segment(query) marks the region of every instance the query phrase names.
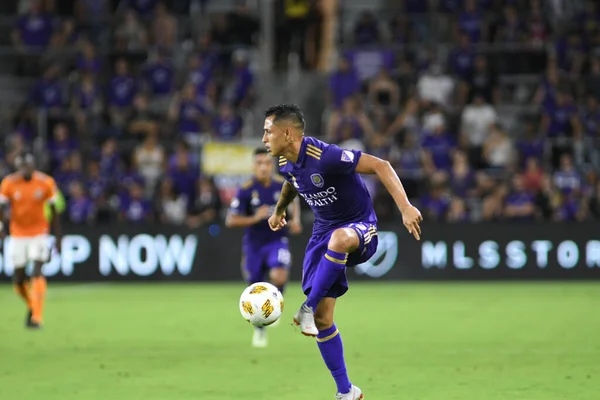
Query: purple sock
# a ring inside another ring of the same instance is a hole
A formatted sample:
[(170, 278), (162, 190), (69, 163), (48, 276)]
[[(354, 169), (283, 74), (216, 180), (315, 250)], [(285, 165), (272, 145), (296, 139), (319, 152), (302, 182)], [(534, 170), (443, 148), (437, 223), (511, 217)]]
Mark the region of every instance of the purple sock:
[(325, 330), (319, 331), (316, 340), (323, 359), (330, 372), (336, 382), (338, 393), (348, 393), (351, 388), (351, 384), (349, 380), (345, 364), (342, 339), (340, 334), (335, 324), (332, 327)]
[(345, 270), (348, 254), (346, 253), (339, 253), (328, 249), (325, 255), (320, 261), (312, 283), (312, 287), (307, 297), (305, 304), (310, 307), (315, 311), (320, 301), (327, 293), (339, 276)]

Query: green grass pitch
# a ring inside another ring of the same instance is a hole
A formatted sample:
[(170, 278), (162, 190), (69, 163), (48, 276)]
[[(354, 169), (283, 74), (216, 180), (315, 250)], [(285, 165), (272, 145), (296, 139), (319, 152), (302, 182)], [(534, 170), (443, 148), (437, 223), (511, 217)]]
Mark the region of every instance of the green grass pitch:
[[(24, 308), (8, 284), (0, 286), (0, 399), (29, 400), (198, 400), (264, 399), (269, 400), (332, 399), (336, 389), (319, 355), (314, 340), (302, 336), (288, 324), (301, 299), (298, 285), (288, 287), (283, 324), (270, 330), (270, 346), (262, 351), (250, 348), (251, 328), (239, 315), (237, 302), (244, 285), (209, 284), (65, 285), (50, 284), (45, 329), (34, 333), (23, 328)], [(352, 284), (350, 292), (338, 303), (336, 320), (343, 337), (351, 380), (363, 389), (366, 400), (600, 400), (600, 285), (592, 283), (480, 284), (371, 284)]]

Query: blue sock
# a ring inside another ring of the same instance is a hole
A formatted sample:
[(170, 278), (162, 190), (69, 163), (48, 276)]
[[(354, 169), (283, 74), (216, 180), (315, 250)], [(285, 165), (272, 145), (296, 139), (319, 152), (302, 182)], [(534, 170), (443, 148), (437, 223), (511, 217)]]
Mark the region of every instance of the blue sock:
[(348, 393), (351, 388), (351, 383), (349, 380), (345, 364), (342, 339), (335, 323), (332, 327), (325, 330), (319, 331), (316, 340), (323, 359), (335, 381), (337, 386), (337, 391), (340, 393)]
[(312, 283), (312, 287), (307, 297), (305, 304), (310, 307), (315, 311), (319, 303), (333, 285), (338, 278), (345, 270), (348, 254), (346, 253), (340, 253), (327, 249), (326, 253), (319, 263)]

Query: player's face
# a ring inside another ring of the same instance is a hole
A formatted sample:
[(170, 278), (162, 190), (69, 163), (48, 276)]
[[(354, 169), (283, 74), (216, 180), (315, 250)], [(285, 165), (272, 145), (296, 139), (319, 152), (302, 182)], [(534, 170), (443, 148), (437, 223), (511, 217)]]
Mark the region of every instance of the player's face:
[(23, 177), (27, 180), (31, 179), (34, 169), (33, 164), (27, 163), (23, 163), (23, 164), (19, 169), (19, 170)]
[(263, 139), (262, 140), (268, 150), (272, 156), (278, 156), (282, 155), (284, 150), (288, 144), (283, 127), (273, 123), (275, 116), (270, 116), (265, 119)]
[(254, 172), (255, 176), (259, 181), (263, 181), (268, 179), (272, 175), (273, 171), (273, 164), (272, 157), (267, 154), (259, 154), (255, 156), (254, 165)]

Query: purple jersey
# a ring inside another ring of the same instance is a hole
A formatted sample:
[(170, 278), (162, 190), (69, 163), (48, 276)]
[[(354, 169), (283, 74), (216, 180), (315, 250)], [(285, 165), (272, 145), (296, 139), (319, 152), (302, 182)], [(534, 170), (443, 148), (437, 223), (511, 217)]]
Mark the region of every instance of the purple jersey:
[(69, 187), (73, 183), (78, 182), (82, 183), (85, 182), (85, 177), (81, 171), (69, 171), (57, 170), (54, 174), (55, 181), (60, 190), (64, 193), (68, 193)]
[(450, 168), (452, 162), (451, 157), (451, 153), (454, 148), (456, 148), (456, 144), (453, 138), (446, 134), (441, 135), (429, 135), (424, 138), (422, 145), (423, 149), (431, 153), (432, 160), (436, 168), (439, 169), (446, 170)]
[(25, 45), (33, 47), (44, 47), (48, 45), (52, 36), (54, 29), (54, 25), (53, 16), (46, 14), (29, 14), (21, 17), (17, 22), (17, 26), (21, 39)]
[(199, 173), (195, 170), (190, 168), (188, 169), (175, 169), (171, 171), (167, 176), (172, 180), (175, 191), (178, 194), (185, 195), (189, 202), (190, 200), (196, 198), (196, 184), (199, 177)]
[(205, 64), (191, 71), (188, 78), (190, 82), (194, 85), (196, 89), (196, 93), (200, 96), (205, 96), (207, 92), (207, 89), (211, 79), (211, 72), (208, 66)]
[(581, 178), (578, 172), (574, 170), (568, 171), (563, 170), (559, 170), (554, 173), (553, 180), (556, 187), (564, 194), (568, 195), (577, 190), (581, 188)]
[(578, 217), (579, 211), (579, 205), (574, 199), (570, 198), (563, 203), (557, 211), (558, 217), (561, 221), (576, 221)]
[(137, 86), (134, 79), (129, 76), (116, 76), (111, 80), (109, 87), (109, 101), (110, 105), (121, 108), (131, 106), (134, 98), (137, 92)]
[(344, 100), (356, 94), (360, 91), (360, 81), (356, 73), (353, 69), (351, 69), (345, 72), (336, 72), (332, 74), (329, 80), (329, 86), (333, 97), (334, 105), (337, 107), (341, 107)]
[[(524, 191), (519, 192), (514, 192), (508, 195), (505, 201), (506, 206), (513, 206), (520, 207), (528, 205), (534, 205), (534, 197), (530, 194)], [(520, 220), (524, 221), (533, 219), (533, 213), (532, 215), (518, 216), (513, 216), (508, 219), (515, 220)]]
[(147, 66), (145, 70), (145, 76), (152, 94), (157, 95), (165, 95), (171, 92), (173, 84), (174, 72), (172, 67), (165, 63), (155, 63)]
[(449, 59), (449, 63), (453, 71), (459, 78), (464, 79), (468, 78), (472, 71), (475, 59), (475, 53), (473, 49), (469, 48), (457, 48), (450, 53)]
[(571, 117), (577, 114), (577, 109), (575, 105), (556, 106), (553, 111), (549, 113), (550, 119), (550, 123), (548, 129), (547, 135), (550, 137), (567, 136), (571, 133)]
[[(230, 207), (230, 213), (242, 216), (251, 216), (255, 214), (257, 209), (265, 205), (274, 208), (278, 201), (284, 180), (280, 176), (274, 177), (269, 186), (265, 186), (255, 179), (252, 179), (243, 185), (232, 200)], [(275, 242), (281, 242), (283, 238), (287, 235), (287, 229), (276, 231), (272, 231), (269, 226), (267, 220), (245, 228), (243, 243), (245, 249), (258, 249), (267, 244)]]
[(100, 74), (102, 67), (102, 63), (99, 58), (95, 58), (89, 59), (82, 56), (77, 59), (76, 65), (78, 70), (85, 72), (90, 72), (96, 74)]
[(226, 118), (216, 117), (213, 121), (213, 129), (216, 135), (219, 139), (226, 140), (231, 140), (236, 138), (241, 131), (242, 125), (242, 119), (236, 116), (231, 116), (230, 118)]
[(80, 110), (88, 110), (92, 108), (95, 103), (99, 98), (100, 94), (100, 90), (97, 86), (93, 86), (93, 87), (89, 89), (82, 86), (75, 88), (75, 95), (78, 100)]
[(121, 211), (124, 215), (127, 221), (132, 222), (143, 222), (151, 215), (152, 211), (152, 207), (151, 203), (147, 200), (143, 199), (133, 199), (128, 196), (124, 196), (121, 201), (120, 207)]
[(535, 138), (531, 139), (526, 139), (518, 142), (517, 146), (520, 152), (523, 165), (524, 165), (527, 158), (534, 158), (538, 160), (542, 160), (545, 150), (545, 140), (541, 138)]
[(121, 172), (121, 166), (120, 159), (118, 154), (103, 154), (100, 158), (99, 163), (101, 174), (104, 176), (111, 177), (118, 176)]
[(63, 97), (63, 88), (61, 82), (57, 80), (40, 80), (34, 87), (30, 95), (30, 100), (42, 108), (49, 108), (60, 107), (64, 104)]
[(93, 214), (94, 209), (93, 204), (91, 200), (85, 197), (78, 199), (71, 199), (68, 204), (68, 212), (69, 220), (74, 223), (86, 223), (90, 219)]
[(204, 112), (204, 111), (200, 104), (196, 101), (191, 101), (185, 100), (181, 102), (179, 108), (179, 133), (197, 133), (201, 132), (200, 124), (199, 123), (199, 119)]
[(66, 140), (62, 141), (49, 140), (47, 146), (47, 150), (50, 155), (51, 163), (53, 168), (56, 167), (66, 158), (73, 152), (78, 149), (78, 145), (76, 140), (72, 138), (67, 138)]
[(386, 49), (374, 49), (370, 50), (351, 50), (346, 52), (345, 55), (351, 63), (359, 79), (362, 81), (370, 79), (376, 76), (380, 71), (383, 68), (390, 70), (394, 68), (394, 55), (393, 51)]
[(370, 195), (360, 175), (355, 171), (362, 153), (356, 150), (344, 150), (335, 145), (328, 144), (311, 137), (305, 137), (302, 142), (297, 162), (293, 163), (282, 157), (279, 160), (280, 172), (295, 188), (311, 208), (315, 216), (313, 231), (313, 236), (317, 236), (354, 222), (361, 222), (375, 225), (377, 221)]
[(87, 182), (87, 186), (89, 194), (92, 199), (96, 200), (104, 196), (108, 191), (109, 184), (107, 178), (100, 176), (94, 178), (90, 178)]
[(582, 121), (586, 135), (590, 137), (595, 137), (600, 138), (600, 108), (595, 110), (586, 112), (582, 117)]
[(450, 205), (450, 199), (446, 196), (435, 197), (431, 196), (424, 196), (421, 200), (422, 207), (427, 215), (428, 219), (437, 221), (441, 221), (445, 219), (449, 209)]
[(483, 24), (482, 17), (478, 12), (469, 13), (471, 12), (464, 12), (459, 15), (458, 24), (461, 31), (468, 35), (470, 39), (473, 43), (477, 43), (480, 39), (481, 36), (482, 22)]

